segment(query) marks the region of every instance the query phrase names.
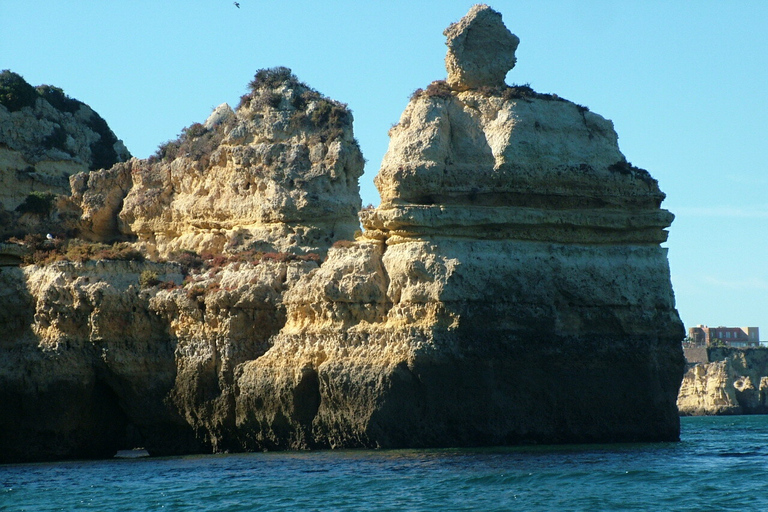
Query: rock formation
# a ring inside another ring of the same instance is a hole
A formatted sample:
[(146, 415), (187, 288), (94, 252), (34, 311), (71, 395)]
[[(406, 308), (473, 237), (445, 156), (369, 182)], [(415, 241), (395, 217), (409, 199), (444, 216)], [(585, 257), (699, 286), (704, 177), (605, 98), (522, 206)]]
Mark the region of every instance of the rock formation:
[[(268, 353), (243, 365), (238, 379), (237, 422), (251, 434), (247, 447), (444, 446), (547, 442), (658, 441), (678, 439), (679, 423), (675, 402), (684, 364), (680, 342), (685, 333), (674, 306), (665, 248), (659, 247), (674, 216), (659, 207), (664, 195), (648, 172), (630, 165), (619, 151), (613, 124), (579, 105), (523, 87), (503, 87), (499, 81), (513, 64), (517, 38), (506, 32), (497, 13), (481, 5), (448, 30), (448, 82), (436, 82), (414, 96), (391, 134), (390, 146), (375, 181), (382, 198), (381, 207), (361, 212), (365, 236), (351, 247), (332, 250), (319, 270), (306, 275), (285, 296), (287, 321)], [(478, 64), (463, 64), (479, 45), (486, 51)]]
[[(185, 437), (188, 427), (165, 407), (163, 401), (175, 376), (174, 347), (170, 343), (167, 329), (148, 307), (148, 293), (138, 287), (139, 274), (148, 264), (117, 262), (92, 262), (85, 264), (62, 263), (43, 267), (3, 268), (0, 274), (0, 322), (3, 326), (0, 363), (0, 462), (82, 457), (108, 457), (114, 454), (115, 444), (141, 443), (142, 435), (147, 435), (170, 452), (195, 448)], [(177, 267), (153, 265), (154, 270), (163, 278), (180, 280)]]
[(472, 7), (466, 16), (458, 22), (451, 25), (443, 32), (447, 39), (448, 52), (446, 58), (446, 66), (448, 73), (447, 82), (454, 90), (463, 90), (488, 86), (499, 87), (504, 85), (507, 72), (513, 68), (516, 62), (515, 52), (519, 43), (519, 38), (510, 32), (503, 23), (501, 14), (495, 11), (486, 5), (479, 4)]
[[(119, 449), (143, 446), (152, 454), (299, 448), (468, 446), (497, 444), (676, 440), (680, 431), (675, 400), (684, 365), (680, 342), (685, 334), (675, 309), (663, 240), (673, 215), (659, 208), (664, 195), (648, 172), (630, 165), (620, 152), (611, 122), (561, 98), (502, 83), (513, 62), (517, 40), (488, 6), (478, 6), (448, 30), (448, 78), (415, 93), (391, 135), (390, 145), (376, 180), (382, 205), (359, 214), (365, 231), (353, 241), (362, 161), (347, 108), (300, 83), (285, 67), (259, 72), (238, 109), (219, 106), (205, 123), (192, 125), (149, 160), (133, 160), (71, 178), (72, 196), (60, 206), (78, 217), (73, 227), (90, 241), (127, 240), (120, 245), (42, 240), (20, 255), (4, 248), (0, 284), (0, 461), (111, 455)], [(6, 266), (34, 251), (35, 266)]]
[[(144, 445), (153, 455), (243, 449), (235, 422), (235, 374), (241, 364), (264, 354), (286, 320), (281, 296), (317, 265), (334, 240), (353, 235), (360, 203), (357, 181), (364, 163), (351, 129), (352, 116), (344, 105), (324, 97), (300, 82), (285, 68), (260, 71), (236, 113), (226, 105), (217, 108), (205, 123), (188, 127), (180, 139), (166, 144), (149, 160), (134, 159), (105, 169), (72, 175), (72, 196), (63, 201), (70, 212), (78, 212), (77, 232), (93, 242), (42, 239), (33, 246), (3, 243), (0, 247), (0, 322), (5, 328), (0, 343), (0, 461), (110, 456), (118, 449)], [(204, 259), (194, 252), (176, 252), (174, 263), (160, 264), (145, 260), (136, 248), (151, 256), (188, 248), (212, 252)], [(138, 242), (113, 246), (97, 243), (120, 237)], [(38, 264), (17, 268), (21, 259), (34, 259)]]
[[(19, 217), (25, 213), (34, 215), (47, 214), (55, 195), (70, 195), (69, 176), (102, 168), (109, 168), (115, 163), (127, 160), (131, 156), (123, 144), (109, 128), (104, 120), (86, 104), (68, 97), (60, 88), (47, 85), (32, 87), (19, 75), (6, 70), (0, 73), (0, 214), (5, 216), (0, 236), (13, 231), (12, 227), (18, 227)], [(25, 217), (21, 223), (22, 227), (41, 219)], [(50, 225), (51, 218), (42, 219)]]
[(739, 349), (713, 348), (708, 350), (710, 362), (695, 364), (684, 374), (677, 403), (681, 415), (763, 414), (768, 413), (768, 349)]
[(225, 104), (218, 107), (204, 124), (197, 123), (185, 129), (181, 137), (162, 146), (155, 157), (145, 160), (134, 160), (101, 173), (72, 176), (73, 198), (82, 210), (80, 229), (84, 236), (97, 240), (107, 240), (119, 236), (136, 237), (149, 254), (165, 256), (179, 250), (220, 253), (254, 248), (265, 251), (324, 252), (336, 239), (350, 239), (359, 227), (357, 216), (360, 205), (358, 180), (363, 171), (364, 160), (352, 132), (352, 115), (345, 105), (325, 97), (302, 83), (286, 67), (260, 71), (251, 85), (252, 92), (245, 96), (236, 112)]

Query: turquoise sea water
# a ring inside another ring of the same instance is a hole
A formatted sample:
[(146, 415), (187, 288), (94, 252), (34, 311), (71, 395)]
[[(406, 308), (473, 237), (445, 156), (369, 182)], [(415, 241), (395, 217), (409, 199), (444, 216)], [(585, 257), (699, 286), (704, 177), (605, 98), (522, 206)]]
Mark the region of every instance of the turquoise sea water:
[(666, 511), (768, 511), (768, 416), (683, 418), (681, 443), (622, 445), (544, 446), (514, 448), (370, 451), (280, 452), (11, 465), (0, 466), (0, 511), (65, 511), (88, 510), (111, 511), (252, 511), (270, 510), (327, 511), (387, 510), (398, 511), (503, 511), (615, 511), (619, 510)]

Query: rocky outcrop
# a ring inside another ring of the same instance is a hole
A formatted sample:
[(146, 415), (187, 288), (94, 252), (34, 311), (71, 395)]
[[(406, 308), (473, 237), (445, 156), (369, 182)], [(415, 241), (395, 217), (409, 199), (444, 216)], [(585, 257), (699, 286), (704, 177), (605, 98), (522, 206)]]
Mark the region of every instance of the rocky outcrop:
[(175, 251), (186, 250), (217, 253), (251, 249), (282, 252), (323, 252), (337, 239), (350, 239), (359, 227), (357, 213), (360, 208), (358, 179), (362, 173), (364, 160), (352, 132), (352, 115), (345, 105), (325, 97), (297, 80), (286, 67), (260, 71), (251, 85), (252, 90), (235, 112), (226, 104), (218, 107), (204, 124), (195, 124), (185, 129), (181, 137), (162, 146), (155, 157), (145, 160), (135, 160), (98, 174), (72, 176), (73, 200), (82, 210), (79, 230), (85, 236), (99, 241), (123, 236), (137, 239), (149, 254), (165, 256)]
[(0, 274), (0, 322), (3, 326), (0, 363), (0, 462), (81, 457), (111, 457), (119, 447), (143, 446), (145, 439), (162, 453), (199, 449), (180, 417), (163, 405), (175, 375), (174, 349), (167, 326), (149, 307), (150, 294), (139, 287), (140, 272), (150, 267), (163, 279), (180, 281), (179, 269), (165, 265), (118, 262), (90, 262), (84, 264), (60, 263), (43, 267), (3, 268)]
[(263, 355), (286, 320), (281, 296), (305, 274), (318, 266), (317, 262), (294, 259), (279, 261), (264, 258), (188, 273), (183, 283), (183, 269), (177, 264), (112, 261), (67, 262), (0, 269), (0, 323), (4, 328), (0, 343), (0, 462), (80, 457), (111, 457), (118, 449), (145, 447), (153, 455), (240, 450), (242, 433), (235, 427), (236, 374), (242, 364)]
[[(483, 6), (472, 8), (468, 17), (449, 29), (448, 83), (436, 82), (415, 94), (390, 136), (391, 143), (375, 181), (382, 197), (381, 207), (360, 212), (365, 236), (350, 247), (331, 251), (320, 269), (305, 276), (285, 297), (287, 321), (268, 353), (243, 365), (238, 379), (237, 422), (253, 434), (248, 447), (437, 446), (551, 442), (657, 441), (678, 439), (679, 423), (675, 401), (684, 365), (680, 342), (685, 334), (674, 304), (665, 249), (660, 247), (673, 216), (659, 207), (664, 195), (648, 172), (630, 165), (619, 151), (613, 124), (585, 108), (552, 95), (537, 94), (529, 88), (500, 86), (499, 80), (513, 64), (514, 35), (501, 36), (500, 15)], [(455, 55), (491, 36), (506, 44), (485, 46), (487, 62), (474, 69)]]
[(763, 414), (768, 413), (768, 350), (760, 348), (751, 349), (708, 348), (710, 362), (695, 364), (684, 374), (677, 403), (681, 415)]
[[(344, 105), (324, 97), (300, 82), (285, 68), (260, 71), (236, 113), (226, 105), (217, 108), (204, 124), (189, 126), (180, 139), (166, 144), (150, 160), (134, 160), (71, 177), (72, 195), (57, 207), (76, 213), (78, 234), (93, 241), (139, 238), (136, 243), (115, 246), (58, 239), (2, 245), (0, 277), (0, 352), (0, 462), (110, 456), (117, 450), (142, 445), (154, 455), (242, 449), (250, 434), (236, 425), (237, 375), (242, 364), (262, 356), (285, 323), (283, 295), (312, 270), (335, 240), (351, 236), (359, 226), (356, 213), (360, 205), (357, 180), (362, 171), (362, 157), (351, 131), (351, 115)], [(175, 253), (176, 264), (147, 262), (137, 248), (152, 257), (190, 248), (213, 253), (204, 260), (193, 251)], [(20, 260), (48, 262), (18, 268)]]
[[(19, 75), (6, 70), (0, 73), (0, 206), (6, 215), (14, 215), (3, 228), (15, 225), (22, 214), (39, 215), (50, 213), (43, 210), (46, 194), (50, 194), (49, 204), (53, 199), (52, 195), (70, 195), (69, 176), (111, 166), (116, 163), (127, 160), (131, 156), (123, 144), (109, 128), (104, 120), (86, 104), (68, 97), (60, 88), (47, 85), (32, 87)], [(35, 218), (24, 218), (21, 226), (35, 224)], [(7, 229), (1, 229), (0, 235), (6, 234)], [(50, 224), (51, 219), (47, 218), (43, 220)]]
[[(660, 247), (673, 216), (659, 207), (664, 196), (648, 172), (630, 165), (620, 152), (611, 122), (561, 98), (502, 83), (513, 63), (517, 40), (488, 6), (478, 6), (449, 30), (448, 82), (438, 81), (414, 95), (398, 123), (376, 181), (382, 205), (359, 214), (365, 231), (352, 242), (360, 202), (357, 186), (363, 160), (352, 134), (349, 110), (302, 84), (285, 67), (259, 72), (238, 109), (219, 106), (205, 123), (192, 125), (149, 160), (133, 160), (71, 178), (72, 196), (67, 202), (82, 236), (99, 242), (121, 237), (134, 242), (129, 249), (74, 244), (59, 263), (0, 268), (0, 461), (111, 455), (115, 450), (143, 446), (152, 454), (299, 448), (466, 446), (499, 444), (676, 440), (680, 434), (676, 400), (684, 363), (680, 343), (684, 333), (674, 305), (665, 250)], [(78, 261), (83, 254), (103, 254), (99, 261)], [(145, 258), (177, 260), (174, 264), (141, 261)], [(55, 248), (63, 241), (41, 240)]]
[(510, 32), (503, 23), (501, 14), (482, 3), (472, 7), (466, 16), (456, 23), (450, 25), (444, 32), (448, 49), (446, 58), (447, 82), (453, 89), (460, 90), (484, 87), (498, 87), (504, 85), (507, 72), (514, 67), (516, 61), (515, 52), (519, 43), (519, 38)]

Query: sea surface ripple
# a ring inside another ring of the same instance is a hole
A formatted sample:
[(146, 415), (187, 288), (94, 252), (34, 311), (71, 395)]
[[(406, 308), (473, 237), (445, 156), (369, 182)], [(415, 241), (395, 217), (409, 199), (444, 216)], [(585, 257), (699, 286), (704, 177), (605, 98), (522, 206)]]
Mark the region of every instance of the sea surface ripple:
[(388, 510), (395, 511), (552, 511), (723, 511), (768, 510), (768, 416), (683, 418), (681, 443), (520, 447), (483, 449), (280, 452), (10, 465), (0, 465), (0, 510), (15, 511), (239, 511), (283, 510), (326, 511)]

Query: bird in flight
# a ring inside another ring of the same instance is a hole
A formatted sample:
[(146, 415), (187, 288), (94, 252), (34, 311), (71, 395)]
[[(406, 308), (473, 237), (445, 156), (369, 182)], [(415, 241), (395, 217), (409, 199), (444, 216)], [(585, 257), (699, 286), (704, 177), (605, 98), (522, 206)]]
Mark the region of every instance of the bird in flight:
[(239, 9), (240, 7), (240, 6), (239, 2), (236, 1), (232, 3)]

